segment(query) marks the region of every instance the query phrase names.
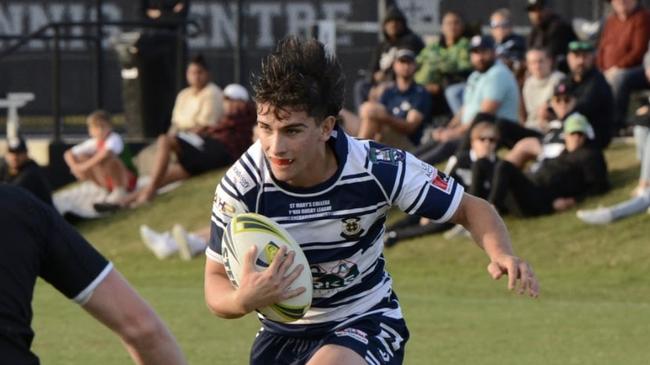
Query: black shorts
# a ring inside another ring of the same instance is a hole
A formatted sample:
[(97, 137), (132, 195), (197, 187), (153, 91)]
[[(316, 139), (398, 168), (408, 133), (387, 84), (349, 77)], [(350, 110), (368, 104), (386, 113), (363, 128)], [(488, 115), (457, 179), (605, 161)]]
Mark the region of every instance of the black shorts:
[(403, 363), (405, 345), (409, 337), (409, 333), (403, 318), (396, 319), (375, 312), (318, 337), (297, 337), (278, 334), (263, 329), (258, 333), (251, 350), (250, 364), (255, 365), (281, 364), (286, 365), (299, 365), (306, 364), (315, 353), (322, 347), (326, 345), (338, 345), (352, 350), (361, 356), (370, 365), (399, 365)]
[(234, 161), (223, 144), (218, 140), (201, 136), (193, 133), (179, 133), (175, 138), (179, 145), (178, 161), (183, 168), (192, 176), (197, 175), (212, 170), (230, 165)]

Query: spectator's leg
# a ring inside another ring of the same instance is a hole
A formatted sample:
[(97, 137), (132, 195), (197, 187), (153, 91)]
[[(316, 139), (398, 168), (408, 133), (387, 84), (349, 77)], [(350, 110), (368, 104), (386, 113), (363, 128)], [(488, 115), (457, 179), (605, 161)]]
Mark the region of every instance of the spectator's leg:
[(646, 189), (643, 193), (636, 197), (628, 200), (624, 202), (618, 204), (610, 208), (612, 220), (616, 220), (632, 215), (644, 212), (650, 205), (650, 189)]
[(154, 165), (152, 171), (150, 183), (140, 191), (134, 199), (136, 204), (140, 204), (151, 200), (155, 195), (157, 189), (167, 183), (179, 180), (183, 177), (189, 176), (186, 171), (183, 175), (184, 170), (177, 164), (169, 164), (171, 154), (178, 151), (178, 143), (175, 136), (165, 135), (159, 135), (157, 142), (156, 154), (154, 160)]
[[(648, 83), (643, 66), (638, 66), (636, 67), (622, 71), (619, 78), (614, 80), (612, 86), (615, 99), (615, 128), (620, 128), (625, 127), (630, 95), (632, 91), (644, 89), (650, 86)], [(618, 87), (618, 90), (614, 90), (614, 87)]]
[(511, 193), (519, 210), (525, 215), (536, 215), (552, 211), (552, 203), (545, 199), (544, 192), (533, 183), (523, 172), (510, 162), (506, 161), (500, 161), (496, 166), (491, 190), (488, 201), (494, 205), (500, 210), (507, 210), (506, 197)]
[(471, 185), (469, 188), (469, 193), (480, 198), (487, 199), (489, 195), (492, 178), (494, 174), (495, 163), (487, 158), (482, 158), (477, 160), (472, 165), (471, 174)]
[(106, 159), (101, 165), (102, 174), (109, 177), (114, 185), (113, 188), (118, 187), (122, 188), (126, 190), (128, 183), (128, 171), (126, 167), (122, 161), (117, 156), (113, 156)]
[(368, 139), (375, 139), (379, 132), (380, 132), (381, 126), (376, 120), (376, 116), (385, 113), (384, 106), (376, 102), (367, 102), (362, 104), (359, 111), (360, 123), (359, 128), (358, 137)]
[(534, 160), (541, 154), (542, 148), (541, 142), (537, 138), (529, 137), (530, 138), (525, 138), (516, 143), (512, 149), (508, 152), (505, 159), (512, 164), (518, 168), (522, 170), (527, 162)]
[(361, 119), (356, 115), (347, 109), (342, 109), (339, 114), (343, 122), (343, 127), (347, 134), (354, 136), (358, 136), (361, 123)]
[(454, 115), (456, 115), (462, 106), (463, 102), (463, 97), (464, 91), (466, 84), (464, 83), (458, 83), (452, 84), (447, 86), (444, 92), (447, 103), (451, 110)]
[(433, 147), (425, 152), (422, 152), (418, 157), (422, 160), (432, 165), (435, 165), (442, 162), (446, 160), (454, 154), (458, 149), (463, 139), (459, 139), (449, 140), (450, 141), (436, 143)]
[(642, 126), (636, 126), (634, 130), (638, 156), (641, 162), (639, 182), (637, 189), (639, 194), (643, 190), (650, 189), (650, 128)]

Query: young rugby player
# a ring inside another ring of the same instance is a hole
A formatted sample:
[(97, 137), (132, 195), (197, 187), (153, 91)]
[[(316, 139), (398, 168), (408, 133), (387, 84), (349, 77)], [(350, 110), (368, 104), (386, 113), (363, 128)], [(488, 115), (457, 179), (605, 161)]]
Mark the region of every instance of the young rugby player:
[[(390, 276), (385, 270), (382, 239), (387, 212), (391, 206), (397, 206), (407, 213), (427, 217), (437, 222), (450, 221), (465, 226), (490, 258), (488, 272), (495, 279), (508, 274), (508, 288), (536, 297), (539, 291), (538, 282), (530, 266), (514, 254), (505, 225), (492, 207), (484, 201), (466, 194), (455, 181), (401, 150), (387, 147), (368, 140), (356, 140), (345, 135), (336, 120), (343, 103), (344, 82), (341, 66), (317, 41), (289, 37), (263, 62), (261, 74), (255, 81), (259, 140), (230, 168), (217, 187), (212, 216), (212, 228), (205, 269), (205, 294), (207, 303), (212, 312), (223, 318), (238, 318), (254, 310), (299, 294), (305, 289), (287, 290), (301, 268), (288, 272), (294, 256), (281, 250), (269, 268), (261, 272), (249, 270), (243, 275), (238, 290), (232, 287), (224, 270), (221, 239), (227, 224), (235, 213), (255, 212), (269, 217), (284, 227), (300, 244), (308, 260), (313, 277), (314, 290), (312, 306), (302, 319), (289, 323), (279, 323), (261, 317), (262, 327), (255, 339), (250, 356), (250, 364), (401, 364), (409, 335)], [(252, 268), (256, 251), (250, 250), (244, 258)]]

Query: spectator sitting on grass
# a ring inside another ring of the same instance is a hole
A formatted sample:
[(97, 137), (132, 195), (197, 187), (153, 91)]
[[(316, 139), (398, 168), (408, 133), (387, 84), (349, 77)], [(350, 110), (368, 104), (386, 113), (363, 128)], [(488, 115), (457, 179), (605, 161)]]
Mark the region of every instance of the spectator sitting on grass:
[(88, 134), (91, 138), (67, 150), (64, 154), (64, 159), (73, 175), (80, 181), (90, 181), (110, 192), (106, 198), (105, 202), (114, 203), (119, 201), (135, 188), (137, 180), (136, 170), (132, 162), (130, 153), (119, 134), (113, 131), (110, 114), (102, 110), (97, 110), (87, 117)]
[[(252, 133), (256, 120), (256, 113), (254, 104), (250, 100), (247, 90), (239, 84), (231, 84), (224, 89), (224, 104), (225, 116), (214, 126), (196, 128), (191, 131), (181, 132), (174, 135), (162, 135), (158, 137), (156, 152), (150, 183), (145, 187), (121, 200), (118, 205), (125, 206), (131, 205), (136, 206), (152, 200), (155, 196), (157, 189), (170, 183), (182, 180), (212, 170), (229, 165), (241, 155), (252, 142)], [(170, 163), (171, 154), (176, 154), (177, 162)]]
[[(523, 171), (507, 160), (503, 160), (497, 163), (488, 201), (494, 205), (501, 212), (517, 213), (523, 216), (535, 216), (567, 210), (574, 206), (577, 201), (587, 196), (604, 193), (609, 187), (606, 162), (601, 150), (590, 145), (587, 141), (591, 127), (585, 118), (571, 118), (563, 125), (565, 149), (558, 157), (544, 160), (539, 169), (530, 175), (526, 175)], [(509, 195), (514, 199), (506, 199)]]
[(36, 162), (29, 158), (28, 153), (27, 146), (24, 139), (19, 136), (15, 138), (8, 137), (8, 151), (4, 158), (0, 160), (0, 182), (21, 187), (29, 191), (46, 204), (52, 205), (51, 187), (42, 168)]

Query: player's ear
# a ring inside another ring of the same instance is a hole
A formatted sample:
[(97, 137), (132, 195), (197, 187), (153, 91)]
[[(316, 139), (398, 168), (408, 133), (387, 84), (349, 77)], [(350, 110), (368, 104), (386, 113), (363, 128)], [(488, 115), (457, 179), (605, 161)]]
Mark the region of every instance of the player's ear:
[(328, 116), (322, 121), (320, 125), (321, 133), (321, 139), (322, 141), (326, 141), (329, 139), (332, 132), (336, 124), (336, 118), (333, 116)]

